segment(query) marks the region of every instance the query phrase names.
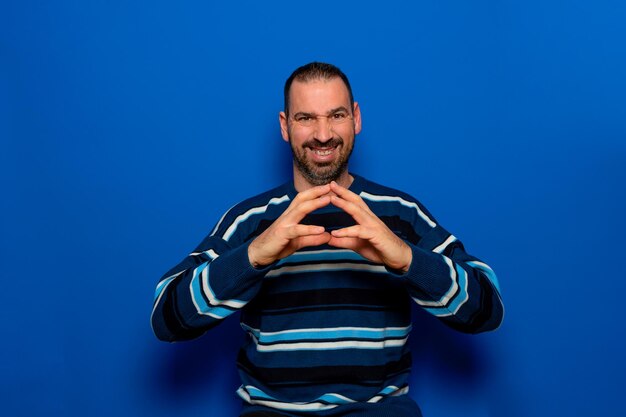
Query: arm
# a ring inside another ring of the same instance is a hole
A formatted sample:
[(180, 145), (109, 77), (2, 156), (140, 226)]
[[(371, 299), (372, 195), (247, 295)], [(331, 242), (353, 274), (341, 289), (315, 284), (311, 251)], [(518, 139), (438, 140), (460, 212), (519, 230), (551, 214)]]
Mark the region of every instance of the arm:
[(488, 265), (466, 253), (463, 244), (441, 227), (437, 225), (416, 244), (408, 244), (412, 252), (412, 262), (410, 268), (402, 277), (406, 282), (410, 295), (416, 303), (454, 329), (468, 333), (478, 333), (496, 329), (502, 322), (504, 310), (499, 291), (499, 286), (495, 273)]
[[(167, 341), (186, 340), (198, 337), (252, 300), (259, 290), (266, 272), (279, 260), (306, 246), (316, 246), (327, 242), (331, 236), (321, 227), (298, 224), (309, 213), (330, 203), (330, 198), (326, 195), (330, 190), (329, 186), (320, 186), (298, 194), (280, 216), (266, 229), (254, 238), (243, 241), (231, 232), (232, 226), (221, 232), (219, 228), (205, 239), (193, 252), (159, 281), (156, 289), (154, 306), (151, 320), (154, 333), (159, 339)], [(255, 207), (236, 217), (228, 212), (224, 224), (244, 224), (260, 207)], [(223, 240), (224, 233), (230, 237), (229, 241)]]
[(188, 340), (199, 336), (219, 323), (225, 318), (245, 306), (259, 290), (265, 270), (253, 268), (247, 258), (247, 243), (232, 248), (226, 241), (214, 236), (208, 236), (200, 245), (179, 264), (163, 276), (156, 287), (154, 304), (151, 320), (153, 330), (158, 339), (166, 341)]
[(407, 242), (399, 237), (381, 220), (373, 213), (361, 197), (344, 188), (332, 183), (332, 190), (337, 196), (332, 198), (331, 203), (350, 214), (357, 221), (355, 226), (333, 231), (329, 245), (352, 249), (371, 261), (382, 264), (406, 283), (409, 293), (415, 302), (450, 326), (460, 331), (471, 333), (477, 333), (497, 328), (502, 321), (503, 307), (499, 293), (497, 280), (491, 268), (465, 252), (463, 246), (458, 240), (432, 221), (426, 227), (428, 231), (416, 242)]

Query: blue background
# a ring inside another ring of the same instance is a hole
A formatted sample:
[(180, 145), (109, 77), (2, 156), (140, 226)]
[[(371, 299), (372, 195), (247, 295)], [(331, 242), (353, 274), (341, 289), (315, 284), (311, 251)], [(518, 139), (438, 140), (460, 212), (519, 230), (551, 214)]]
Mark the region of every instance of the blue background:
[(363, 132), (358, 138), (350, 169), (371, 179), (406, 191), (420, 199), (441, 223), (498, 272), (507, 311), (504, 324), (497, 332), (476, 336), (458, 335), (416, 309), (412, 343), (415, 353), (411, 393), (428, 417), (467, 416), (625, 416), (623, 379), (626, 373), (624, 244), (626, 197), (626, 7), (622, 1), (510, 1), (324, 2), (8, 1), (0, 6), (0, 138), (2, 311), (1, 382), (3, 416), (234, 416), (238, 407), (234, 358), (242, 334), (233, 318), (197, 341), (177, 344), (158, 343), (148, 326), (154, 287), (160, 276), (189, 252), (232, 204), (286, 180), (290, 175), (290, 154), (277, 129), (284, 80), (297, 66), (316, 59), (335, 63), (349, 75), (363, 114)]

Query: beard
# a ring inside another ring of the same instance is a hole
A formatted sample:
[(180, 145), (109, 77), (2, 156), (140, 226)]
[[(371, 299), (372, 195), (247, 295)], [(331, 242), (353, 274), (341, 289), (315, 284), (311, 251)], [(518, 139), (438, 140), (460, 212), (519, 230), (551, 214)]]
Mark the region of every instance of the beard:
[[(289, 141), (292, 150), (294, 165), (307, 181), (312, 185), (317, 186), (327, 184), (338, 179), (347, 169), (348, 161), (352, 152), (354, 141), (351, 141), (351, 145), (346, 148), (345, 143), (341, 137), (334, 137), (327, 142), (323, 143), (315, 139), (305, 142), (301, 147), (296, 148), (291, 140)], [(323, 163), (317, 163), (307, 159), (308, 148), (313, 148), (315, 147), (328, 147), (339, 148), (339, 154), (335, 160)]]

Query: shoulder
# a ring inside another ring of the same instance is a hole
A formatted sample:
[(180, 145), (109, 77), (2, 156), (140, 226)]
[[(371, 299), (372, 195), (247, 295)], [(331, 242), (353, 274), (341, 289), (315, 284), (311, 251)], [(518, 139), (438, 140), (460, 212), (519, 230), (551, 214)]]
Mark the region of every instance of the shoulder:
[(423, 222), (432, 228), (436, 226), (436, 221), (432, 215), (420, 201), (411, 195), (395, 188), (377, 183), (356, 175), (353, 176), (360, 182), (360, 186), (357, 191), (360, 196), (377, 215), (396, 215), (409, 218), (416, 222)]
[(224, 213), (211, 233), (212, 236), (216, 236), (228, 241), (232, 236), (243, 228), (248, 229), (247, 223), (255, 220), (258, 224), (258, 219), (270, 217), (274, 218), (281, 214), (290, 203), (292, 198), (292, 187), (291, 183), (286, 183), (246, 199), (234, 205)]
[(357, 175), (353, 175), (360, 183), (361, 193), (365, 193), (375, 195), (394, 197), (398, 197), (415, 202), (419, 202), (414, 197), (407, 193), (395, 188), (378, 183)]

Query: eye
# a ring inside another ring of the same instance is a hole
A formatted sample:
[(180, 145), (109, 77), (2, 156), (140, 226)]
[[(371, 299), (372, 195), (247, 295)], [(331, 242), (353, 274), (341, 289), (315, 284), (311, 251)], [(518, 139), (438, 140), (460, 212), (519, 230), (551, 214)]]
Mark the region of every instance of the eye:
[(331, 115), (332, 120), (335, 121), (341, 121), (345, 120), (348, 116), (349, 115), (345, 112), (336, 112)]
[(308, 115), (299, 115), (294, 118), (297, 122), (308, 122), (312, 120), (314, 118)]

